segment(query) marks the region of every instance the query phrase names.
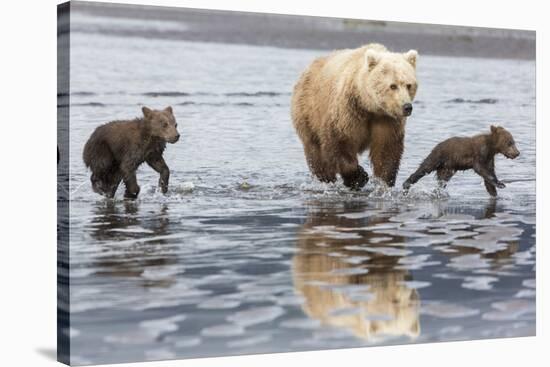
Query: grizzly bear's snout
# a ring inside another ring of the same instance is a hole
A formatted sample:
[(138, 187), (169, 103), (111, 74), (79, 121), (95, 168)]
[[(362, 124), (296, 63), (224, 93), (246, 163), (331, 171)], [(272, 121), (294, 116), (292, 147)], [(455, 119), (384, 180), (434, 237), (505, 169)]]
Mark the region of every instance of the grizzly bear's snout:
[(403, 106), (403, 115), (406, 116), (410, 116), (412, 113), (413, 107), (411, 103), (405, 103)]

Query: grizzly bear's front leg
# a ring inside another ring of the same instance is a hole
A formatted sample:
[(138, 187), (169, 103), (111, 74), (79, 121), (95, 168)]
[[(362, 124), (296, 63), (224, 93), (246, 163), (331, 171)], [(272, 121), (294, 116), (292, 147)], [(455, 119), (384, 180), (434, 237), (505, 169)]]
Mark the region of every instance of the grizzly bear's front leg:
[(344, 180), (344, 185), (354, 190), (358, 190), (365, 186), (369, 179), (368, 173), (364, 169), (361, 165), (357, 165), (357, 170), (349, 174), (342, 174), (343, 182)]
[(369, 177), (365, 170), (359, 164), (356, 152), (350, 149), (350, 144), (344, 140), (340, 141), (330, 140), (332, 141), (324, 142), (323, 149), (323, 155), (326, 157), (330, 157), (327, 161), (327, 166), (334, 167), (343, 179), (344, 185), (354, 190), (358, 190), (365, 186), (368, 181)]
[(357, 157), (349, 153), (341, 156), (340, 161), (338, 165), (340, 174), (343, 180), (344, 185), (354, 190), (358, 190), (365, 186), (369, 179), (369, 177), (367, 173), (362, 166), (359, 165)]
[(370, 151), (370, 159), (373, 170), (373, 174), (383, 180), (390, 187), (394, 187), (404, 148), (404, 136), (402, 127), (398, 126), (399, 122), (391, 121), (384, 121), (377, 123), (373, 123), (371, 134)]
[(168, 186), (170, 171), (163, 158), (161, 155), (150, 155), (146, 160), (147, 164), (157, 172), (160, 174), (159, 182), (159, 186), (163, 194), (166, 194), (168, 190)]

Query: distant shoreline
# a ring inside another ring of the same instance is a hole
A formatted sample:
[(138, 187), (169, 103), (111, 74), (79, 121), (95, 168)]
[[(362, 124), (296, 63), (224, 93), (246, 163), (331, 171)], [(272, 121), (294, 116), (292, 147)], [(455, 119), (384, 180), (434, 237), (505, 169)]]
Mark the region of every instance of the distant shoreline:
[(166, 30), (146, 29), (121, 29), (105, 27), (91, 30), (85, 25), (78, 24), (78, 32), (92, 32), (121, 36), (254, 45), (304, 49), (327, 49), (353, 48), (366, 43), (376, 42), (384, 44), (391, 50), (402, 51), (415, 48), (422, 54), (431, 55), (536, 60), (536, 39), (534, 31), (483, 28), (380, 21), (255, 13), (152, 6), (98, 3), (81, 1), (71, 2), (71, 12), (75, 14), (111, 18), (132, 19), (146, 23), (151, 21), (160, 22), (164, 21), (176, 25), (181, 24), (181, 29), (175, 28)]

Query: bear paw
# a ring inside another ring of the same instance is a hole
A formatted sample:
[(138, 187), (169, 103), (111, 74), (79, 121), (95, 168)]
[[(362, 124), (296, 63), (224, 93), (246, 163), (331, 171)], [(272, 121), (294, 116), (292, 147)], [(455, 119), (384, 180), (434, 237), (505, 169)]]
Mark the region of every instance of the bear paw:
[(506, 186), (503, 182), (499, 181), (496, 182), (496, 187), (501, 189), (506, 187)]
[(137, 190), (132, 191), (128, 190), (125, 191), (124, 197), (125, 199), (129, 199), (133, 200), (137, 198), (141, 188), (137, 187)]
[(349, 188), (353, 190), (359, 190), (367, 184), (369, 177), (366, 171), (359, 165), (357, 169), (353, 174), (347, 175), (341, 175), (344, 181), (344, 185)]

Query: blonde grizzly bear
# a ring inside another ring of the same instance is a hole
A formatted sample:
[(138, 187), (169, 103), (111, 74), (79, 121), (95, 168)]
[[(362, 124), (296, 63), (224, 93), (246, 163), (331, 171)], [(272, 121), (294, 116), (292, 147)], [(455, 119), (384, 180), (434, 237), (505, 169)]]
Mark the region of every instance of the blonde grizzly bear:
[(303, 144), (307, 163), (313, 174), (322, 182), (334, 182), (339, 174), (348, 188), (359, 189), (367, 183), (369, 176), (359, 164), (357, 156), (369, 148), (372, 169), (374, 174), (390, 186), (394, 185), (404, 146), (404, 136), (406, 119), (412, 112), (412, 103), (417, 90), (416, 69), (417, 53), (414, 49), (403, 54), (390, 52), (381, 44), (370, 44), (360, 48), (335, 51), (328, 56), (317, 58), (303, 73), (294, 88), (291, 110), (294, 126)]

